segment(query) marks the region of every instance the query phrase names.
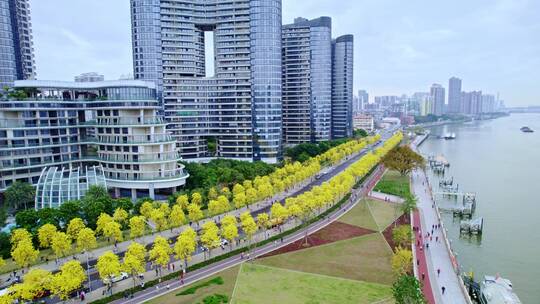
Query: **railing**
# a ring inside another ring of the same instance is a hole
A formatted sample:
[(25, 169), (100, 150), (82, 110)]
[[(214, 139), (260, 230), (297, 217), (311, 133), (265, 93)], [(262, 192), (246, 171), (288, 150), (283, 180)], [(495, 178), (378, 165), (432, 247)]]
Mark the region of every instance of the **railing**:
[(163, 118), (159, 117), (144, 118), (142, 119), (138, 117), (113, 117), (115, 118), (109, 117), (111, 118), (100, 118), (82, 123), (85, 125), (99, 126), (110, 125), (146, 125), (161, 124), (165, 124)]
[(127, 181), (141, 181), (164, 180), (175, 179), (184, 177), (188, 178), (189, 174), (184, 172), (183, 168), (179, 168), (171, 170), (157, 171), (142, 171), (136, 172), (137, 176), (133, 173), (119, 173), (114, 171), (110, 171), (106, 168), (104, 168), (106, 179), (110, 180)]
[(148, 162), (155, 162), (176, 161), (181, 159), (179, 153), (173, 152), (167, 153), (142, 154), (136, 154), (132, 155), (128, 154), (101, 154), (97, 157), (100, 161), (111, 162), (133, 163)]
[(170, 134), (139, 135), (114, 135), (116, 134), (105, 135), (101, 134), (96, 136), (90, 136), (86, 137), (81, 140), (83, 142), (99, 143), (112, 144), (148, 144), (164, 142), (170, 142), (175, 141)]
[[(48, 117), (46, 118), (39, 118), (17, 119), (0, 119), (0, 128), (26, 128), (45, 127), (68, 126), (76, 127), (82, 124), (78, 122), (77, 117)], [(69, 120), (76, 120), (76, 123), (70, 123)]]

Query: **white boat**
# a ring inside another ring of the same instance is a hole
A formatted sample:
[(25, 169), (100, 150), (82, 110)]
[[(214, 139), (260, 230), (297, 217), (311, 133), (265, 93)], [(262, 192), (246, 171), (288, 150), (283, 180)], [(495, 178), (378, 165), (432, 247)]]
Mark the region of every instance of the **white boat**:
[(511, 281), (507, 279), (502, 278), (498, 276), (495, 277), (491, 276), (485, 276), (481, 286), (480, 301), (483, 304), (520, 304), (522, 303), (515, 292), (513, 290)]

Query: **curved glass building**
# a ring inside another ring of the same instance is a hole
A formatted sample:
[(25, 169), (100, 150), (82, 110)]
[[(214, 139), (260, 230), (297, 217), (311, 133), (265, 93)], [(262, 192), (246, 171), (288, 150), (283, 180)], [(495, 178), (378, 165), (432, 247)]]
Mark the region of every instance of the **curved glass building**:
[(27, 97), (16, 100), (0, 100), (0, 189), (4, 189), (15, 181), (24, 181), (37, 184), (46, 167), (54, 166), (59, 171), (96, 165), (101, 166), (107, 186), (114, 189), (117, 196), (124, 195), (128, 191), (133, 199), (142, 196), (155, 197), (156, 191), (169, 193), (184, 184), (188, 175), (178, 162), (181, 158), (176, 147), (176, 141), (166, 129), (166, 124), (162, 117), (158, 115), (159, 106), (154, 83), (134, 80), (91, 82), (34, 81), (15, 81), (15, 89)]
[(78, 200), (84, 197), (89, 187), (93, 185), (101, 186), (107, 188), (106, 180), (101, 166), (95, 166), (88, 167), (77, 167), (70, 169), (54, 167), (44, 168), (39, 178), (36, 188), (35, 209), (48, 208), (54, 208), (60, 206), (62, 203), (73, 200)]

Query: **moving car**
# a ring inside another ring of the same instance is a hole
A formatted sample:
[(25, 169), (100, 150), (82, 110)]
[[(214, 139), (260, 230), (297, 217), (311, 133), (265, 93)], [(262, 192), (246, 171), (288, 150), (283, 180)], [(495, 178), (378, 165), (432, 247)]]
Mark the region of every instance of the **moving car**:
[(111, 278), (112, 279), (107, 278), (103, 279), (103, 283), (105, 284), (114, 283), (128, 278), (129, 276), (129, 274), (125, 272), (121, 272), (120, 274)]

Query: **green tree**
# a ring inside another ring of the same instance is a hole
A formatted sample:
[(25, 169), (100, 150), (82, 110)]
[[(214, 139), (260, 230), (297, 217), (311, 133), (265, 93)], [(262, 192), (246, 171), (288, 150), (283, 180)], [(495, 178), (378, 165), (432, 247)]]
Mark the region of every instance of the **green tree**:
[(421, 285), (419, 281), (413, 276), (409, 275), (402, 275), (395, 281), (392, 287), (392, 291), (394, 299), (397, 304), (423, 304), (427, 303), (421, 290)]
[(82, 213), (81, 202), (79, 201), (69, 201), (62, 203), (58, 208), (59, 214), (61, 221), (65, 223), (69, 223), (73, 218), (82, 217)]
[(413, 170), (417, 168), (423, 167), (425, 165), (425, 161), (423, 157), (415, 152), (408, 146), (397, 146), (388, 153), (382, 158), (382, 162), (385, 167), (398, 171), (403, 176), (409, 174)]
[(369, 135), (367, 131), (363, 129), (357, 129), (353, 131), (353, 136), (356, 138), (360, 138), (367, 137)]
[(23, 182), (16, 181), (8, 187), (4, 192), (4, 198), (6, 205), (12, 208), (17, 209), (21, 209), (23, 206), (26, 210), (29, 205), (33, 205), (35, 197), (35, 188), (31, 185), (27, 183)]
[(34, 209), (28, 209), (26, 210), (18, 211), (15, 215), (16, 222), (17, 226), (25, 229), (31, 231), (35, 231), (34, 229), (38, 227), (39, 219), (37, 211)]
[(417, 198), (413, 195), (412, 194), (406, 196), (404, 201), (401, 205), (401, 208), (404, 213), (408, 215), (412, 212), (417, 209)]

